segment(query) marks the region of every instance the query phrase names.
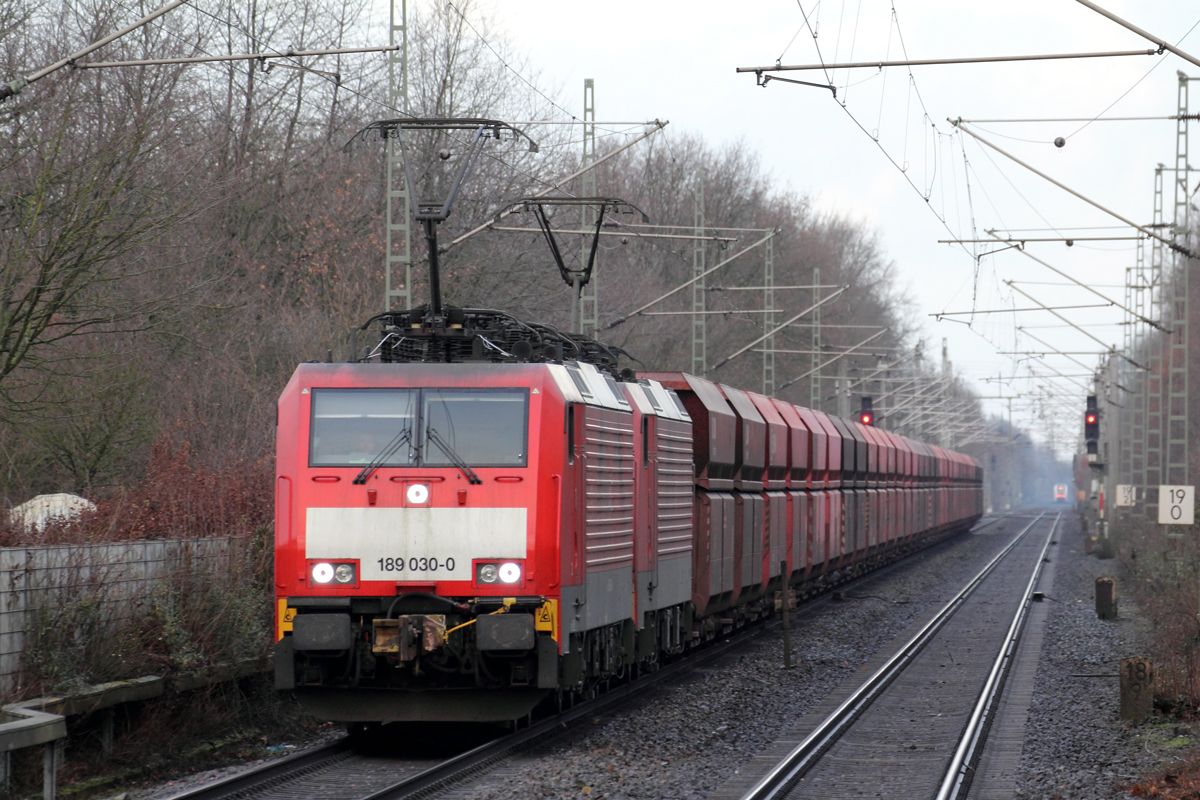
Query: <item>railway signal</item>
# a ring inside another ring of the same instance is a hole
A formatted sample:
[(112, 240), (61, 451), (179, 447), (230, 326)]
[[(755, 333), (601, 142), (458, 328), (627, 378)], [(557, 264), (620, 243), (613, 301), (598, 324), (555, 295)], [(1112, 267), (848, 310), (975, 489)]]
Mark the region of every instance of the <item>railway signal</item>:
[(861, 399), (861, 409), (859, 417), (859, 421), (864, 425), (873, 426), (874, 422), (874, 418), (872, 406), (872, 397), (864, 395)]
[(1095, 395), (1090, 395), (1086, 397), (1085, 424), (1085, 433), (1086, 451), (1089, 456), (1098, 455), (1099, 425), (1099, 414), (1097, 406), (1097, 399)]

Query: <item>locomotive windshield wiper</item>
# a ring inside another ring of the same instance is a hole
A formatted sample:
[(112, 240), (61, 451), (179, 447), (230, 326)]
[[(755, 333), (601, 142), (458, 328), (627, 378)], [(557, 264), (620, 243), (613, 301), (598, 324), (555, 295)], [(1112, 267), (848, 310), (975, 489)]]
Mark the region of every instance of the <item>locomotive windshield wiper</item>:
[(379, 454), (366, 465), (351, 482), (357, 485), (365, 484), (370, 475), (385, 462), (404, 444), (411, 444), (411, 426), (406, 426), (381, 450)]
[(435, 444), (452, 464), (460, 469), (468, 479), (469, 483), (475, 485), (481, 484), (482, 480), (478, 476), (441, 436), (432, 426), (427, 426), (427, 439)]

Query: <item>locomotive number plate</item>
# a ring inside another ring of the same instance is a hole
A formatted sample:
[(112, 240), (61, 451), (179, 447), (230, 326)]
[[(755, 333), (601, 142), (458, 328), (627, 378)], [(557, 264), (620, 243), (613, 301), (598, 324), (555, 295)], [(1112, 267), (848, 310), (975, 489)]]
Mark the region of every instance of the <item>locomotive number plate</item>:
[(472, 559), (524, 559), (527, 553), (527, 512), (525, 508), (437, 507), (359, 507), (355, 508), (309, 508), (306, 513), (305, 554), (308, 559), (359, 559), (362, 581), (428, 580), (471, 580)]
[(452, 556), (441, 559), (434, 557), (410, 557), (406, 559), (402, 556), (377, 559), (377, 565), (379, 570), (386, 573), (436, 573), (440, 571), (447, 574), (454, 572), (456, 565), (456, 561)]

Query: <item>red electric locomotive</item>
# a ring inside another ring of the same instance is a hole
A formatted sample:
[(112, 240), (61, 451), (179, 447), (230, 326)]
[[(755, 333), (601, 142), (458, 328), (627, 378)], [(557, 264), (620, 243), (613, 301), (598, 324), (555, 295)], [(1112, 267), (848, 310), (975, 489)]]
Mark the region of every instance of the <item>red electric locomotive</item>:
[[(492, 120), (405, 119), (376, 122), (358, 136), (404, 141), (404, 131), (475, 131), (466, 141), (445, 199), (413, 204), (428, 240), (430, 305), (374, 317), (362, 330), (380, 325), (372, 348), (351, 362), (300, 365), (279, 400), (277, 421), (275, 682), (324, 719), (361, 723), (406, 720), (518, 720), (542, 702), (569, 702), (768, 613), (785, 582), (807, 591), (835, 583), (909, 549), (970, 526), (982, 513), (981, 468), (971, 459), (866, 426), (682, 373), (635, 375), (618, 367), (618, 352), (588, 338), (518, 320), (500, 311), (442, 306), (436, 236), (482, 142), (525, 136), (504, 123)], [(559, 200), (598, 207), (598, 220), (632, 206), (610, 197)], [(552, 247), (563, 277), (577, 292), (588, 282), (592, 264), (573, 272)], [(547, 239), (553, 239), (540, 197), (515, 204), (535, 210)]]
[(969, 458), (876, 429), (684, 373), (618, 373), (616, 355), (597, 343), (486, 310), (446, 308), (437, 316), (428, 307), (382, 315), (380, 338), (369, 359), (353, 362), (300, 365), (279, 401), (276, 534), (277, 682), (322, 718), (352, 722), (403, 720), (511, 720), (525, 716), (540, 702), (583, 696), (770, 612), (784, 580), (806, 591), (847, 578), (894, 554), (970, 526), (981, 515), (981, 468)]

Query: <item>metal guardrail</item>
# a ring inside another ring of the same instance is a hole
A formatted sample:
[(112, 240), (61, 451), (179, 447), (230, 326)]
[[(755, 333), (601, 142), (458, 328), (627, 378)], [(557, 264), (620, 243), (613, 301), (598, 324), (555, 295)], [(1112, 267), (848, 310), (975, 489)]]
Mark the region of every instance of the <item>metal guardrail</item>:
[(43, 800), (55, 800), (57, 796), (57, 776), (62, 762), (62, 746), (68, 736), (67, 718), (106, 711), (101, 721), (101, 739), (107, 749), (111, 747), (113, 736), (113, 720), (111, 709), (119, 704), (150, 700), (171, 692), (183, 692), (270, 671), (270, 663), (264, 659), (250, 659), (216, 666), (208, 670), (166, 677), (150, 676), (89, 686), (69, 695), (42, 697), (0, 707), (0, 793), (9, 794), (7, 785), (11, 775), (11, 753), (37, 746), (45, 746), (43, 778)]

